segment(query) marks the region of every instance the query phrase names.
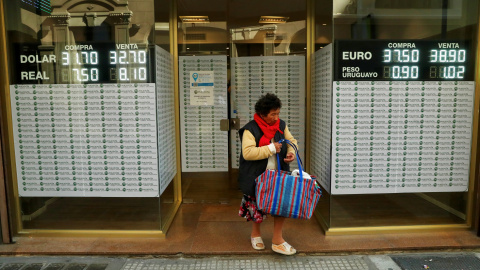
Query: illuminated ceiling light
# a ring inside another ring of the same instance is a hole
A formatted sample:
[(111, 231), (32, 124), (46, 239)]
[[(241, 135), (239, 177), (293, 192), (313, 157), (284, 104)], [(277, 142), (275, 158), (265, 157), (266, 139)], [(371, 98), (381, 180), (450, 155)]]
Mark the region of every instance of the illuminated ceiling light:
[(272, 16), (261, 16), (259, 20), (259, 23), (286, 23), (289, 18), (290, 17)]
[(325, 23), (321, 25), (325, 26), (328, 24)]
[(183, 23), (209, 23), (209, 17), (207, 16), (179, 16), (179, 17)]
[(191, 48), (186, 48), (188, 50)]

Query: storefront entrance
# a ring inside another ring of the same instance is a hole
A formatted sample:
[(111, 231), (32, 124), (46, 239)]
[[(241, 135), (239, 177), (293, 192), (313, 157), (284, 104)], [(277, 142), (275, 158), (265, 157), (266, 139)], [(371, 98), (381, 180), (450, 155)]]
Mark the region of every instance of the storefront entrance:
[[(182, 150), (182, 179), (183, 203), (200, 202), (227, 204), (233, 200), (239, 203), (242, 195), (237, 186), (240, 146), (237, 132), (240, 127), (253, 119), (255, 102), (265, 93), (275, 93), (283, 102), (281, 116), (300, 143), (302, 157), (304, 156), (305, 136), (305, 100), (306, 83), (305, 79), (306, 55), (306, 2), (297, 2), (294, 8), (288, 2), (268, 1), (259, 2), (254, 11), (243, 3), (232, 1), (178, 1), (179, 26), (178, 30), (179, 78)], [(203, 76), (212, 76), (212, 86), (202, 86), (191, 87), (196, 81), (197, 73), (199, 83)], [(211, 94), (199, 95), (211, 90)]]
[(175, 1), (111, 0), (65, 1), (3, 1), (6, 41), (2, 54), (8, 61), (1, 65), (6, 81), (1, 96), (3, 150), (10, 215), (1, 221), (9, 220), (15, 236), (25, 233), (74, 234), (101, 234), (165, 236), (182, 204), (228, 205), (233, 217), (242, 195), (237, 186), (240, 146), (237, 130), (253, 118), (255, 102), (265, 93), (275, 93), (282, 101), (281, 117), (299, 143), (300, 154), (308, 172), (317, 175), (324, 192), (313, 222), (318, 222), (328, 234), (360, 233), (390, 230), (470, 229), (473, 225), (477, 175), (478, 101), (480, 97), (476, 80), (478, 45), (478, 1), (470, 0), (447, 4), (452, 1), (288, 1), (270, 1), (179, 0)]

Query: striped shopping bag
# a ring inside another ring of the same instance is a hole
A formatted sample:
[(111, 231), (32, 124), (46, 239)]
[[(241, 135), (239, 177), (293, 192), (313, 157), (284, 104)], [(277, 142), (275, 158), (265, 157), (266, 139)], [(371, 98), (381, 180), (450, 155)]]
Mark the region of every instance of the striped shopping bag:
[(294, 176), (285, 171), (280, 171), (280, 163), (278, 154), (277, 156), (277, 165), (278, 170), (267, 170), (256, 178), (256, 195), (257, 207), (264, 212), (269, 214), (286, 217), (302, 219), (310, 219), (317, 204), (322, 194), (321, 189), (316, 182), (316, 177), (312, 175), (310, 179), (304, 179), (303, 176), (302, 164), (296, 146), (287, 140), (280, 140), (279, 143), (284, 141), (295, 149), (296, 153), (299, 170), (300, 172), (298, 176)]

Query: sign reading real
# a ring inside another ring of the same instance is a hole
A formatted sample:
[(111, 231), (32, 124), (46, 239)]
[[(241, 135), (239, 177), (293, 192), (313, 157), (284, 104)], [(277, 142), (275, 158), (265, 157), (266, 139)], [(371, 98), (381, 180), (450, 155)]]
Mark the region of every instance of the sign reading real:
[(412, 80), (431, 81), (444, 80), (469, 81), (473, 80), (473, 63), (468, 54), (471, 46), (463, 41), (455, 42), (449, 42), (425, 40), (405, 41), (379, 40), (368, 40), (364, 41), (352, 40), (340, 40), (335, 43), (336, 58), (335, 65), (335, 79), (338, 80)]

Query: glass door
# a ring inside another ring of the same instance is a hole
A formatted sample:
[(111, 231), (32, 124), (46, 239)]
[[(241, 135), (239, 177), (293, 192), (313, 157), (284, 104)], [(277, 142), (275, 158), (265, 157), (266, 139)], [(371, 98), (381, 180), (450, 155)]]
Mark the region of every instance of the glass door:
[(178, 21), (179, 80), (181, 124), (182, 185), (185, 203), (195, 202), (226, 203), (241, 199), (241, 193), (237, 187), (237, 179), (240, 150), (240, 142), (238, 138), (238, 129), (253, 119), (254, 105), (261, 95), (274, 92), (281, 99), (283, 105), (280, 117), (286, 122), (295, 138), (299, 141), (302, 157), (304, 152), (305, 132), (305, 71), (306, 39), (306, 2), (276, 1), (262, 1), (255, 4), (255, 8), (237, 1), (208, 0), (204, 1), (178, 0)]
[[(200, 202), (211, 202), (216, 203), (237, 197), (235, 188), (230, 188), (229, 180), (228, 128), (221, 128), (219, 123), (223, 120), (228, 121), (228, 85), (229, 36), (227, 26), (227, 13), (228, 5), (227, 1), (206, 1), (180, 0), (178, 4), (178, 27), (179, 81), (182, 172), (182, 189), (185, 203)], [(227, 194), (230, 190), (232, 194)]]

